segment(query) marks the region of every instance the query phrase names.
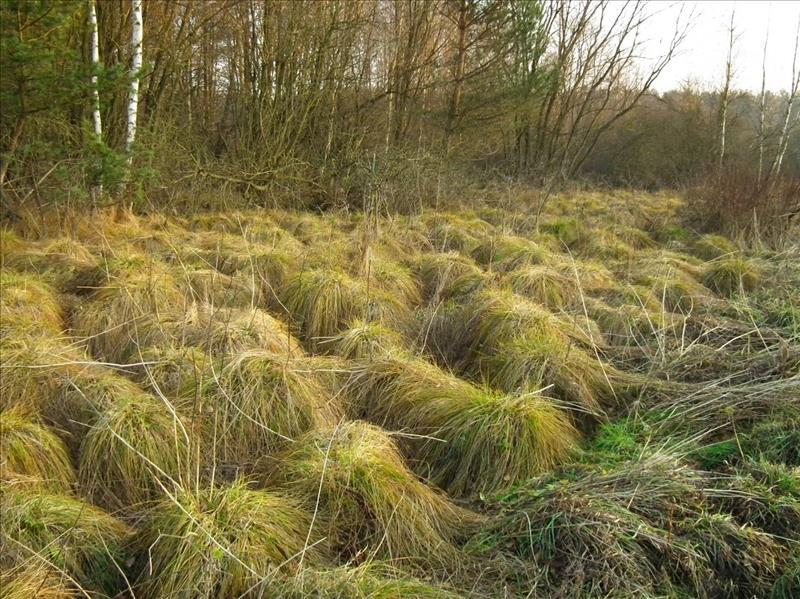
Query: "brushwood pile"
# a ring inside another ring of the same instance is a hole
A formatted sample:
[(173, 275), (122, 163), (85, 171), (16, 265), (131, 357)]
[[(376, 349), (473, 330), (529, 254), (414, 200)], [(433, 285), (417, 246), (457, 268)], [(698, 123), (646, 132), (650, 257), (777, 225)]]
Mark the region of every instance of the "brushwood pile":
[(539, 220), (524, 206), (481, 206), (453, 212), (427, 210), (418, 215), (324, 213), (255, 209), (177, 216), (121, 210), (8, 223), (2, 227), (0, 418), (0, 597), (127, 597), (136, 599), (560, 597), (800, 597), (800, 245), (780, 251), (746, 251), (728, 238), (696, 233), (680, 225), (680, 198), (629, 192), (583, 192), (555, 197)]

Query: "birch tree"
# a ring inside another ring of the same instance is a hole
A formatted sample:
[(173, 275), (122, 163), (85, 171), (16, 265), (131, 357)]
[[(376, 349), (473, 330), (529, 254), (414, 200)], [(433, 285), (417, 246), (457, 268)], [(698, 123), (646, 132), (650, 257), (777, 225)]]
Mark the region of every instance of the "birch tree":
[(143, 26), (142, 19), (142, 0), (131, 0), (132, 12), (132, 33), (131, 37), (132, 63), (130, 74), (131, 79), (127, 112), (126, 151), (128, 155), (128, 165), (132, 163), (132, 149), (136, 134), (138, 109), (139, 83), (142, 61)]
[(793, 123), (792, 119), (794, 106), (800, 87), (800, 69), (797, 64), (798, 52), (798, 45), (800, 42), (800, 18), (796, 32), (794, 50), (793, 55), (791, 79), (788, 100), (786, 106), (781, 130), (778, 141), (777, 150), (770, 169), (770, 179), (772, 184), (774, 184), (780, 173), (790, 137), (793, 127), (797, 120)]
[(762, 72), (761, 87), (759, 99), (759, 118), (758, 141), (758, 155), (757, 182), (760, 187), (763, 176), (764, 149), (765, 145), (766, 93), (766, 73), (767, 55), (769, 35), (769, 26), (768, 24), (764, 41), (762, 57)]
[[(91, 83), (93, 104), (92, 115), (93, 128), (95, 137), (98, 143), (102, 142), (102, 124), (100, 108), (100, 101), (98, 85), (98, 72), (100, 67), (99, 44), (99, 39), (95, 0), (89, 0), (89, 22), (91, 38), (91, 56), (92, 66)], [(99, 183), (93, 187), (92, 192), (95, 199), (102, 194), (102, 183)]]
[(721, 172), (725, 156), (728, 113), (733, 75), (733, 55), (735, 43), (737, 38), (735, 28), (735, 10), (732, 9), (728, 31), (729, 36), (728, 51), (725, 70), (725, 76), (720, 100), (719, 129), (718, 168)]

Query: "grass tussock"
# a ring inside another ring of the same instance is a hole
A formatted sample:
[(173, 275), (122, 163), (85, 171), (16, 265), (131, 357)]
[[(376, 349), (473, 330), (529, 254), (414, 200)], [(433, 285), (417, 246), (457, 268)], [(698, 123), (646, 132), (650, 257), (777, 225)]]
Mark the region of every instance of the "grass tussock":
[(50, 286), (34, 275), (15, 273), (4, 269), (0, 274), (0, 305), (3, 317), (0, 326), (0, 337), (4, 339), (14, 336), (25, 336), (34, 335), (57, 336), (62, 333), (64, 326), (64, 313), (54, 290)]
[(66, 448), (60, 438), (51, 431), (32, 415), (30, 409), (18, 406), (0, 410), (0, 429), (2, 436), (0, 440), (0, 477), (4, 480), (19, 475), (40, 479), (50, 490), (68, 492), (75, 483), (75, 474)]
[(345, 559), (388, 559), (451, 567), (458, 558), (453, 542), (466, 525), (473, 523), (475, 516), (455, 506), (441, 492), (428, 486), (409, 470), (392, 438), (378, 427), (359, 421), (350, 421), (331, 427), (310, 432), (291, 447), (281, 458), (276, 478), (294, 494), (305, 497), (308, 507), (319, 506), (319, 533), (330, 539), (339, 554)]
[(739, 248), (730, 240), (724, 236), (712, 234), (705, 234), (696, 239), (692, 244), (692, 248), (693, 253), (702, 259), (708, 261), (714, 260), (726, 256), (731, 256), (739, 252)]
[(249, 593), (259, 596), (259, 590), (274, 587), (273, 579), (279, 571), (295, 571), (301, 563), (311, 566), (323, 565), (327, 562), (325, 546), (320, 536), (312, 536), (306, 543), (312, 516), (289, 496), (277, 492), (252, 490), (241, 480), (228, 486), (207, 488), (199, 491), (181, 491), (153, 507), (135, 538), (135, 545), (140, 551), (139, 577), (134, 584), (136, 596), (145, 599), (164, 599), (184, 597), (189, 588), (195, 598), (239, 597)]
[(14, 406), (21, 406), (26, 409), (39, 409), (46, 413), (58, 404), (71, 373), (76, 369), (71, 365), (83, 360), (84, 356), (59, 338), (20, 333), (0, 338), (0, 404), (4, 409)]
[(121, 363), (138, 358), (139, 352), (150, 346), (168, 343), (174, 336), (181, 321), (186, 301), (174, 277), (162, 263), (133, 256), (120, 264), (116, 263), (109, 271), (107, 283), (101, 285), (92, 292), (90, 300), (80, 305), (73, 315), (73, 330), (77, 335), (87, 338), (90, 350), (95, 355), (109, 361)]
[(406, 344), (401, 334), (383, 325), (357, 320), (352, 323), (350, 327), (335, 337), (332, 341), (337, 355), (347, 359), (356, 360), (367, 360), (378, 359), (401, 353)]
[(485, 283), (486, 277), (482, 270), (469, 258), (452, 252), (448, 253), (429, 253), (423, 254), (415, 261), (415, 270), (423, 286), (423, 294), (430, 304), (435, 305), (452, 298), (462, 298), (477, 290)]
[(324, 385), (302, 361), (288, 359), (264, 350), (253, 350), (236, 355), (203, 387), (200, 409), (212, 429), (213, 440), (223, 458), (248, 463), (256, 461), (266, 453), (272, 452), (311, 429), (335, 423), (341, 414), (338, 404), (327, 392)]
[(512, 271), (508, 277), (508, 284), (515, 293), (528, 298), (553, 310), (564, 309), (579, 300), (578, 290), (574, 280), (552, 267), (542, 266), (529, 266)]
[(577, 436), (567, 416), (545, 398), (532, 394), (517, 396), (500, 395), (463, 381), (421, 360), (397, 360), (387, 359), (367, 365), (357, 379), (363, 412), (372, 421), (413, 435), (407, 442), (423, 474), (453, 495), (472, 495), (484, 490), (496, 490), (539, 473), (568, 458), (574, 450)]
[(761, 281), (761, 272), (752, 261), (740, 256), (721, 258), (710, 263), (703, 275), (703, 283), (711, 290), (724, 297), (730, 297), (737, 293), (742, 294), (754, 290)]
[(181, 333), (183, 344), (198, 347), (216, 356), (229, 356), (249, 350), (264, 350), (280, 355), (302, 355), (303, 351), (299, 343), (290, 333), (287, 326), (264, 310), (257, 308), (242, 309), (216, 308), (212, 305), (204, 304), (193, 307), (187, 315), (187, 326)]
[(171, 405), (139, 390), (131, 388), (132, 392), (121, 394), (102, 412), (83, 438), (80, 450), (79, 476), (82, 490), (96, 503), (112, 509), (143, 504), (162, 495), (165, 489), (173, 488), (183, 480), (195, 475), (197, 468), (192, 464), (193, 442), (185, 426)]
[(343, 273), (327, 269), (318, 269), (298, 273), (289, 279), (284, 293), (283, 302), (292, 317), (295, 326), (301, 333), (308, 346), (314, 351), (324, 350), (324, 343), (346, 328), (349, 323), (358, 319), (377, 320), (393, 323), (404, 310), (403, 305), (395, 298), (377, 288), (373, 289), (368, 287), (365, 281), (352, 278)]
[(38, 485), (27, 482), (7, 481), (2, 484), (3, 508), (0, 514), (0, 552), (4, 563), (13, 566), (42, 562), (67, 576), (80, 586), (95, 592), (113, 594), (118, 585), (119, 565), (125, 561), (124, 544), (130, 531), (125, 525), (98, 508), (66, 494), (55, 494)]
[(78, 596), (77, 590), (69, 586), (61, 573), (45, 565), (38, 565), (32, 564), (0, 569), (0, 589), (3, 599), (67, 599)]
[(277, 585), (276, 596), (285, 599), (304, 599), (308, 597), (315, 597), (321, 599), (400, 599), (455, 599), (464, 595), (440, 585), (411, 577), (392, 565), (380, 562), (368, 562), (355, 566), (344, 566), (319, 570), (306, 569), (299, 575), (288, 579)]

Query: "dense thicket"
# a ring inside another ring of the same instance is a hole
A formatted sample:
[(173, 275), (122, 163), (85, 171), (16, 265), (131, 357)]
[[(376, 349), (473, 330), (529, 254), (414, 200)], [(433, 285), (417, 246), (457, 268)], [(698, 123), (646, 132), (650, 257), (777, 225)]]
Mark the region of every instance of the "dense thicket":
[[(124, 156), (133, 55), (131, 0), (97, 0), (99, 64), (92, 64), (90, 0), (8, 0), (0, 5), (2, 52), (0, 74), (2, 178), (8, 198), (45, 203), (85, 198), (102, 184), (112, 193), (125, 183), (156, 203), (183, 191), (221, 189), (262, 199), (284, 194), (325, 205), (360, 205), (377, 190), (392, 206), (405, 207), (432, 200), (459, 182), (523, 180), (548, 190), (580, 176), (645, 187), (681, 186), (707, 180), (718, 164), (720, 105), (725, 99), (727, 134), (725, 171), (755, 173), (759, 160), (769, 168), (786, 145), (776, 177), (800, 174), (800, 149), (797, 136), (782, 135), (787, 121), (790, 133), (798, 121), (787, 94), (766, 94), (763, 101), (754, 94), (684, 90), (658, 95), (651, 87), (684, 38), (685, 24), (678, 22), (659, 56), (646, 59), (642, 26), (654, 11), (643, 3), (459, 0), (282, 1), (278, 0), (146, 0), (143, 4), (143, 67), (139, 72), (138, 132), (130, 171)], [(97, 86), (103, 129), (99, 139), (90, 123)], [(764, 196), (761, 181), (753, 194)]]

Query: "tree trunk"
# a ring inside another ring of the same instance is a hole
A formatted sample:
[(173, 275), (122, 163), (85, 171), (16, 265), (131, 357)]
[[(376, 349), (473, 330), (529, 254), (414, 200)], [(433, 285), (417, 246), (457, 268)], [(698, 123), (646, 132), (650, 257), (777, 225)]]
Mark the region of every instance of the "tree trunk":
[[(100, 101), (98, 85), (98, 71), (100, 67), (99, 42), (98, 28), (96, 12), (95, 0), (89, 0), (89, 19), (91, 38), (91, 49), (92, 71), (91, 79), (92, 87), (93, 104), (92, 119), (95, 138), (98, 143), (102, 143), (102, 125), (100, 107)], [(92, 195), (95, 200), (102, 194), (102, 183), (98, 183), (92, 187)]]
[(132, 0), (132, 30), (131, 43), (133, 59), (130, 74), (131, 80), (127, 114), (126, 151), (128, 155), (128, 165), (132, 163), (132, 149), (136, 134), (138, 108), (139, 80), (142, 63), (142, 47), (143, 35), (142, 12), (142, 0)]

